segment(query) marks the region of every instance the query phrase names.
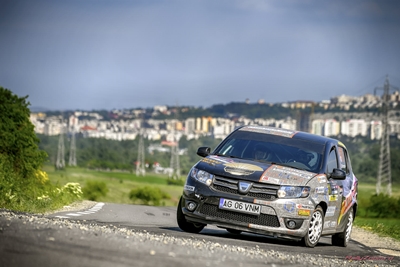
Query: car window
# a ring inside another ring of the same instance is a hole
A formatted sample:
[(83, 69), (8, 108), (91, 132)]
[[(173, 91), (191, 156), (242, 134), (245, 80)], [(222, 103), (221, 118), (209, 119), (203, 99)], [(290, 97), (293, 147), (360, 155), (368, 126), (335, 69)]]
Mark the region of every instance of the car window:
[(335, 148), (332, 148), (332, 149), (329, 154), (328, 158), (327, 167), (327, 171), (328, 173), (332, 173), (334, 168), (338, 168), (336, 152)]
[(338, 147), (339, 161), (339, 165), (340, 169), (346, 172), (346, 173), (350, 172), (348, 171), (347, 160), (347, 154), (346, 150), (342, 147)]
[(280, 136), (248, 132), (239, 132), (234, 133), (213, 151), (214, 154), (223, 155), (230, 157), (234, 157), (249, 160), (254, 160), (264, 162), (272, 162), (277, 164), (281, 164), (313, 172), (317, 172), (321, 171), (324, 146), (321, 144), (306, 140), (299, 140)]

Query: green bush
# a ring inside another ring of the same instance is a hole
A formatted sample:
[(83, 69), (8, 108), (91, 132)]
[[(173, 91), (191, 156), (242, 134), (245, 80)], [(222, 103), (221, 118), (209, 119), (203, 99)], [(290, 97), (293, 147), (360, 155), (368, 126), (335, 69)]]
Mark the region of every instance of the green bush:
[(156, 206), (159, 206), (162, 199), (169, 199), (170, 197), (167, 193), (163, 192), (160, 188), (156, 187), (144, 186), (145, 187), (140, 187), (132, 189), (129, 194), (129, 197), (132, 201), (139, 200), (143, 202), (146, 205), (152, 204)]
[(84, 198), (89, 200), (96, 201), (99, 197), (107, 195), (108, 191), (107, 185), (103, 182), (97, 181), (87, 181), (85, 186), (82, 190)]
[(400, 218), (400, 198), (397, 199), (384, 194), (376, 194), (372, 196), (371, 195), (369, 206), (368, 204), (367, 213), (367, 217), (390, 218)]
[(185, 182), (185, 180), (183, 179), (176, 179), (168, 178), (167, 181), (167, 185), (174, 185), (183, 186)]

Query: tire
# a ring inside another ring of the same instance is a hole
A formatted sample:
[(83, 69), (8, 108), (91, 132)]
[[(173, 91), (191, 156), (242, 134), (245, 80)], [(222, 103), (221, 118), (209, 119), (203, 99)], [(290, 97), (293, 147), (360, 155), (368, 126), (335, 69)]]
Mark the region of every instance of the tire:
[(345, 228), (343, 232), (332, 235), (332, 245), (344, 247), (347, 247), (348, 243), (350, 239), (353, 223), (354, 219), (353, 208), (352, 206), (348, 212), (348, 216)]
[(242, 231), (240, 230), (233, 229), (229, 228), (225, 229), (230, 233), (233, 234), (237, 234), (237, 235), (241, 234)]
[(205, 224), (195, 223), (188, 222), (185, 217), (185, 216), (182, 211), (182, 207), (181, 203), (183, 202), (183, 198), (181, 197), (178, 205), (177, 212), (177, 222), (180, 229), (186, 232), (193, 233), (198, 233), (203, 230), (203, 229), (206, 225)]
[(315, 247), (319, 240), (321, 236), (323, 230), (324, 218), (324, 214), (323, 210), (321, 206), (317, 206), (314, 211), (311, 217), (308, 231), (304, 238), (302, 240), (303, 244), (307, 247)]

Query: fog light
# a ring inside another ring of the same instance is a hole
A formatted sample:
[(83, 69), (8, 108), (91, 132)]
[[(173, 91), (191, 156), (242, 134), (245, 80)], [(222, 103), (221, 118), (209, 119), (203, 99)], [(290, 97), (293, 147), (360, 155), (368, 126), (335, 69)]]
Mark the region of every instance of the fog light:
[(292, 229), (296, 227), (296, 222), (291, 220), (290, 221), (289, 220), (287, 224), (289, 229), (290, 227)]
[(295, 230), (300, 229), (303, 224), (304, 220), (302, 219), (284, 218), (285, 225), (288, 229)]
[(193, 202), (189, 202), (187, 205), (188, 210), (190, 211), (194, 211), (197, 205), (195, 205), (197, 204)]

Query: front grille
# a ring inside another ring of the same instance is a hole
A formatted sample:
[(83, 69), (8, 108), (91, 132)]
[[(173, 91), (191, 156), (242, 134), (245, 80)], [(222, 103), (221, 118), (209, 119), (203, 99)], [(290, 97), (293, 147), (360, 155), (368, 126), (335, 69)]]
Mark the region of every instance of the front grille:
[[(279, 185), (275, 185), (263, 183), (254, 182), (251, 189), (249, 191), (245, 196), (253, 197), (257, 199), (272, 200), (276, 199), (277, 193), (278, 188), (279, 190)], [(213, 184), (212, 183), (212, 188), (217, 191), (236, 195), (240, 194), (238, 190), (238, 186), (239, 180), (226, 178), (225, 177), (215, 176)]]
[(265, 214), (255, 215), (240, 213), (235, 212), (226, 210), (219, 209), (218, 206), (204, 203), (201, 208), (199, 212), (205, 215), (211, 216), (215, 218), (223, 219), (223, 220), (239, 222), (248, 223), (266, 226), (273, 227), (279, 227), (280, 225), (279, 221), (277, 216)]

